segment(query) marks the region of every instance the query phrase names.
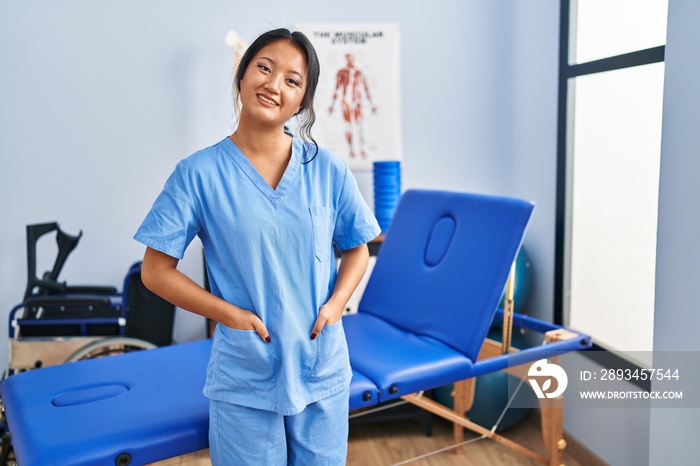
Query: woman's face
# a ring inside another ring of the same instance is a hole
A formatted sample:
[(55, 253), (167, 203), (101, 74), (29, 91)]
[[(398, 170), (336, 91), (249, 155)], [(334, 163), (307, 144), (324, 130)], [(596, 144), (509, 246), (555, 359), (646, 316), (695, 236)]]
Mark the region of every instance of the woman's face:
[(279, 40), (264, 47), (253, 57), (240, 82), (241, 113), (240, 117), (242, 121), (270, 126), (282, 126), (295, 114), (301, 109), (301, 105), (306, 89), (307, 67), (306, 59), (301, 51), (287, 40)]

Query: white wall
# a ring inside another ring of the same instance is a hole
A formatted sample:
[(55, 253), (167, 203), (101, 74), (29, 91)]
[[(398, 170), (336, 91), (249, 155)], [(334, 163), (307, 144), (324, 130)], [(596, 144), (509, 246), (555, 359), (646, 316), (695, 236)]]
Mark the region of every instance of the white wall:
[[(700, 326), (700, 314), (693, 303), (694, 291), (697, 287), (700, 258), (700, 210), (700, 190), (696, 178), (700, 170), (700, 135), (698, 128), (700, 121), (700, 91), (697, 86), (700, 72), (700, 31), (697, 26), (697, 20), (700, 16), (700, 2), (693, 0), (670, 0), (665, 61), (666, 65), (659, 205), (659, 222), (657, 244), (656, 295), (654, 345), (655, 351), (700, 352), (700, 340), (696, 331)], [(649, 455), (651, 465), (686, 464), (697, 462), (697, 433), (700, 428), (700, 409), (683, 408), (679, 409), (652, 409)]]
[(532, 290), (525, 313), (547, 321), (553, 321), (556, 184), (559, 27), (559, 2), (555, 0), (540, 0), (523, 2), (511, 1), (509, 71), (511, 78), (509, 94), (509, 106), (501, 116), (510, 120), (504, 129), (510, 128), (512, 132), (509, 138), (509, 148), (511, 162), (509, 194), (536, 201), (536, 209), (525, 240), (525, 246), (531, 258), (534, 274)]

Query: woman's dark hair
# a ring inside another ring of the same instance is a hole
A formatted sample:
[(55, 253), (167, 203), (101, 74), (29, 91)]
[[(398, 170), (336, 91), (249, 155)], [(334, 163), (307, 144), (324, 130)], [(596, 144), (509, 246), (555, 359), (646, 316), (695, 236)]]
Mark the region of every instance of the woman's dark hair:
[(234, 98), (236, 102), (241, 90), (241, 82), (247, 69), (255, 55), (263, 48), (272, 43), (282, 40), (287, 41), (299, 49), (305, 55), (307, 66), (306, 91), (302, 99), (300, 111), (295, 115), (299, 123), (298, 127), (299, 137), (306, 142), (314, 146), (315, 150), (313, 157), (304, 163), (309, 163), (318, 154), (318, 146), (310, 131), (316, 119), (313, 103), (320, 72), (320, 66), (317, 54), (312, 44), (304, 34), (298, 31), (292, 32), (285, 28), (280, 28), (263, 33), (247, 48), (238, 65), (234, 78)]

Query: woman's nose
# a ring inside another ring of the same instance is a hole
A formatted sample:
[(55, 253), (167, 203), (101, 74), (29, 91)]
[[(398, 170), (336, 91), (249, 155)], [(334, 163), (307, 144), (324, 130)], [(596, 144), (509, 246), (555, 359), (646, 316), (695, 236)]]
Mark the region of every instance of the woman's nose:
[(281, 84), (282, 77), (279, 75), (274, 73), (270, 75), (269, 76), (265, 84), (266, 88), (271, 91), (278, 92), (280, 88)]

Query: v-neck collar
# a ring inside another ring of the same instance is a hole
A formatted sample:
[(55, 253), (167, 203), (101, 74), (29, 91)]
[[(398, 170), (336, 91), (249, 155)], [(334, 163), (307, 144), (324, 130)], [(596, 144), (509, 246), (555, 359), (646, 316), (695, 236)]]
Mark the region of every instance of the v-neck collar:
[(294, 182), (298, 175), (301, 159), (299, 141), (295, 139), (292, 140), (292, 153), (290, 159), (281, 179), (274, 190), (240, 149), (228, 136), (222, 143), (229, 154), (250, 180), (267, 199), (272, 203), (276, 208), (289, 192)]

